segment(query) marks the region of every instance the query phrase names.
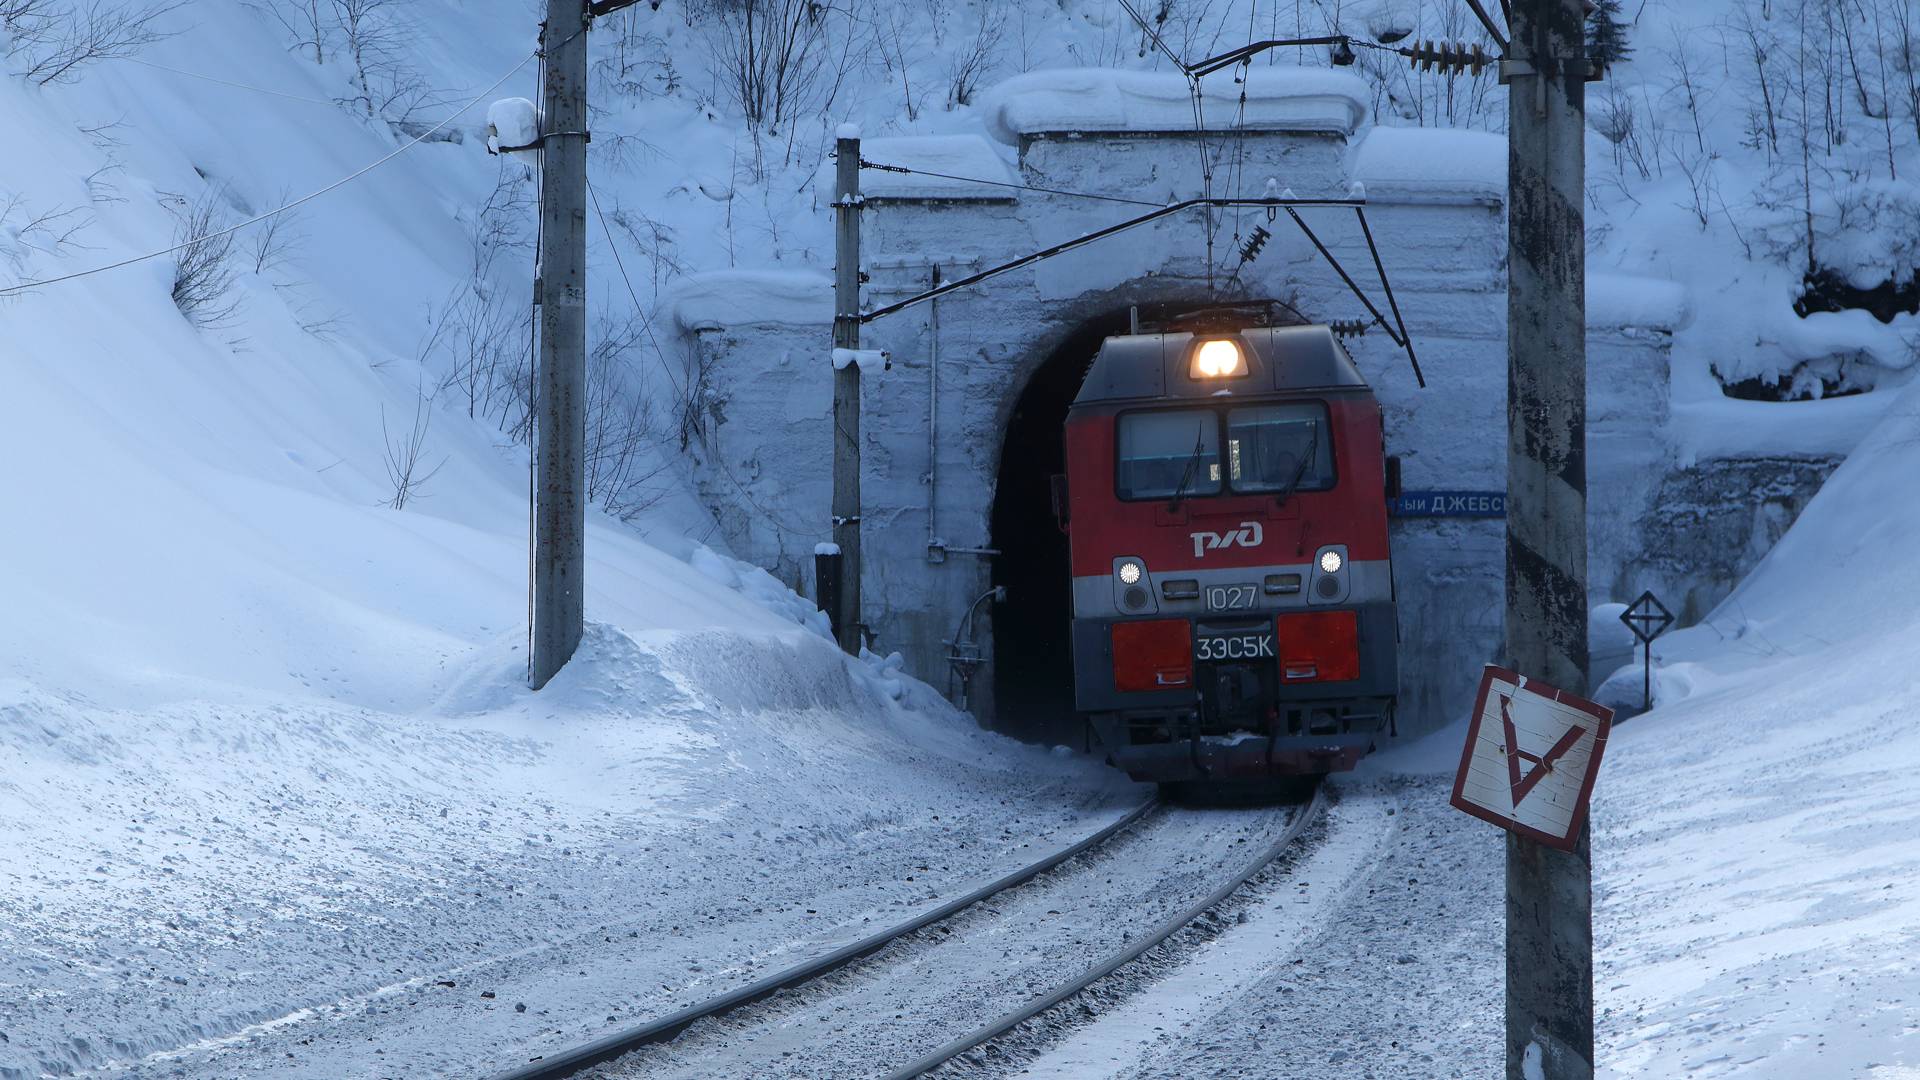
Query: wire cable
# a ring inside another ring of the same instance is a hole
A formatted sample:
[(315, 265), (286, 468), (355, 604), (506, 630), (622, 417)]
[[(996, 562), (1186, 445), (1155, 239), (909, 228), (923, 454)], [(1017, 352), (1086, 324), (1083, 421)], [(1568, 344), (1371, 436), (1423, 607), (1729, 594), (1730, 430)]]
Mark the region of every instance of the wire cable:
[(332, 107), (338, 107), (341, 103), (336, 100), (315, 98), (261, 87), (147, 61), (131, 56), (122, 56), (115, 59), (200, 80), (271, 96)]
[[(672, 369), (652, 329), (653, 317), (639, 301), (599, 202), (596, 191), (589, 180), (587, 184), (590, 199), (633, 305), (642, 318), (642, 329), (652, 346), (661, 367), (675, 391), (679, 415), (684, 423), (691, 410), (691, 394), (673, 374)], [(713, 451), (711, 459), (747, 503), (775, 528), (790, 535), (818, 536), (818, 529), (800, 528), (776, 515), (757, 500), (733, 472), (718, 452)]]
[(1159, 206), (1164, 204), (1153, 201), (1099, 194), (956, 175), (873, 162), (863, 159), (859, 163), (862, 168), (895, 173), (928, 176), (957, 181), (1094, 200), (1144, 206)]
[(457, 117), (473, 107), (504, 83), (536, 56), (531, 52), (510, 70), (443, 121), (387, 154), (356, 171), (317, 190), (274, 209), (261, 213), (229, 227), (193, 237), (165, 248), (68, 274), (0, 288), (0, 297), (94, 275), (174, 253), (235, 232), (298, 207), (343, 186), (401, 155), (446, 127)]
[(640, 302), (627, 271), (597, 196), (597, 190), (589, 179), (586, 186), (595, 212), (635, 311), (640, 314), (643, 321), (643, 329), (650, 341), (654, 341), (656, 355), (664, 372), (673, 386), (683, 412), (687, 404), (687, 395), (684, 387), (674, 375), (655, 339), (652, 330), (653, 317)]

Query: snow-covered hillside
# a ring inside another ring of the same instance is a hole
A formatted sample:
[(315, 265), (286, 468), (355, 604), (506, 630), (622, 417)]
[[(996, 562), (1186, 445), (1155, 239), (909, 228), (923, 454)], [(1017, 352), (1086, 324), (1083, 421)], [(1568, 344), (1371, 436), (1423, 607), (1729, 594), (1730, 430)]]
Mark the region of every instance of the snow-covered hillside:
[[(1616, 728), (1595, 808), (1596, 999), (1603, 1010), (1601, 1052), (1610, 1076), (1901, 1077), (1920, 1067), (1920, 1038), (1913, 1023), (1920, 930), (1920, 842), (1914, 829), (1915, 776), (1920, 767), (1920, 671), (1912, 659), (1920, 649), (1920, 581), (1910, 557), (1920, 533), (1920, 512), (1901, 493), (1920, 464), (1920, 391), (1909, 389), (1818, 495), (1762, 565), (1706, 622), (1658, 642), (1657, 708)], [(1640, 693), (1637, 664), (1619, 674), (1623, 695)]]

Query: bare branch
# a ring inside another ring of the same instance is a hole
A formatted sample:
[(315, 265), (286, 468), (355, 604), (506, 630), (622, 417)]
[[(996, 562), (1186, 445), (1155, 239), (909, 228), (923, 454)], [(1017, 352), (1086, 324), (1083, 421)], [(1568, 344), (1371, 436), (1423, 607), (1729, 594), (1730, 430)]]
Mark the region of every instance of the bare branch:
[[(67, 8), (49, 16), (36, 15), (26, 31), (14, 30), (10, 49), (25, 52), (28, 63), (23, 76), (41, 85), (76, 78), (82, 66), (99, 60), (129, 57), (148, 45), (172, 35), (157, 28), (155, 23), (180, 7), (182, 3), (112, 4), (94, 0), (86, 5)], [(24, 0), (0, 0), (18, 4)]]

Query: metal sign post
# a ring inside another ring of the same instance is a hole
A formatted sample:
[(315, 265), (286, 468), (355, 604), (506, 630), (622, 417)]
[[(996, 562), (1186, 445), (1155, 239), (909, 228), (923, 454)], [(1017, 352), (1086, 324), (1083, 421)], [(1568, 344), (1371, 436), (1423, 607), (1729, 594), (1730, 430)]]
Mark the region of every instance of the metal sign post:
[(1675, 621), (1675, 617), (1648, 589), (1619, 616), (1642, 645), (1644, 654), (1643, 669), (1643, 709), (1651, 709), (1651, 643)]

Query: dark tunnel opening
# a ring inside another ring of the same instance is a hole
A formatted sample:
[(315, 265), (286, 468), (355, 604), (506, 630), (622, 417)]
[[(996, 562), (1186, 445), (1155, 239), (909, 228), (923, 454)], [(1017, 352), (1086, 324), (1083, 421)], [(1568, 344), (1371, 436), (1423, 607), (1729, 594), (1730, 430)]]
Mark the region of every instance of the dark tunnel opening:
[(1066, 535), (1058, 528), (1052, 509), (1051, 478), (1065, 471), (1063, 432), (1067, 412), (1103, 339), (1128, 332), (1128, 316), (1121, 313), (1087, 322), (1061, 343), (1034, 373), (1019, 396), (1007, 425), (991, 518), (992, 545), (1000, 552), (992, 560), (993, 583), (1006, 588), (1007, 597), (993, 615), (994, 728), (1023, 740), (1079, 747), (1082, 741), (1080, 720), (1074, 714), (1071, 652), (1067, 636), (1071, 617), (1069, 551)]

